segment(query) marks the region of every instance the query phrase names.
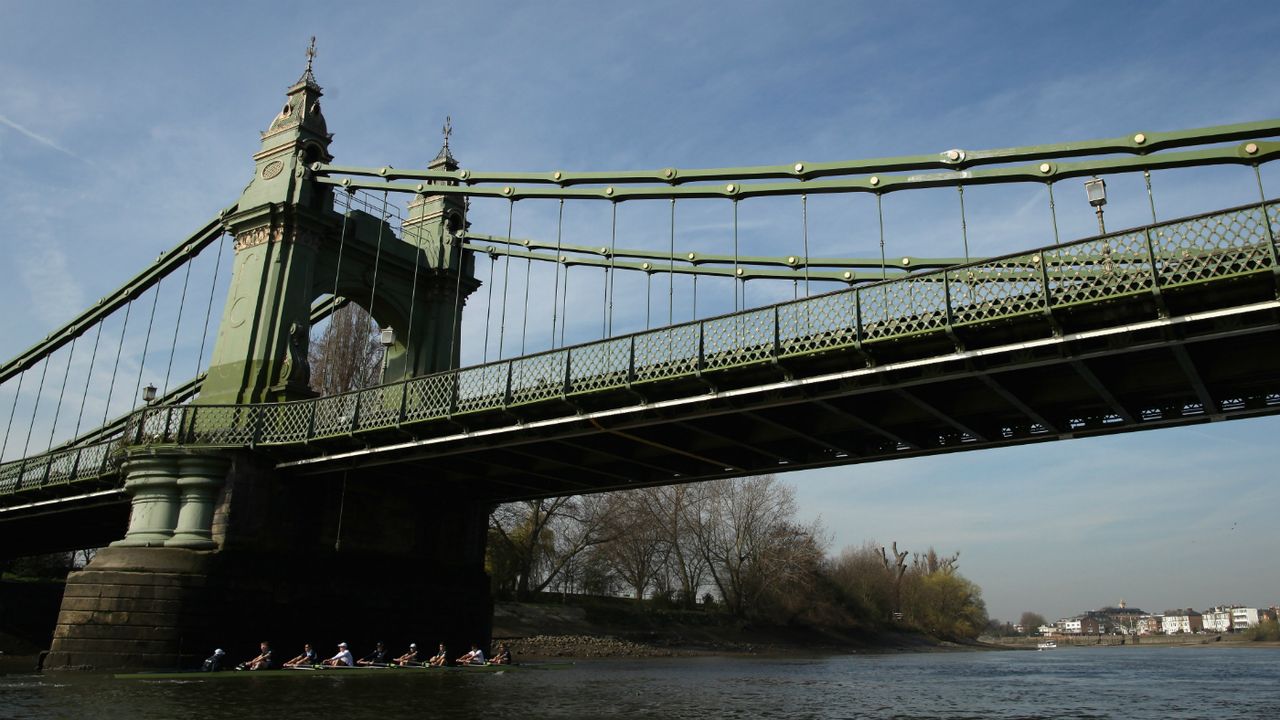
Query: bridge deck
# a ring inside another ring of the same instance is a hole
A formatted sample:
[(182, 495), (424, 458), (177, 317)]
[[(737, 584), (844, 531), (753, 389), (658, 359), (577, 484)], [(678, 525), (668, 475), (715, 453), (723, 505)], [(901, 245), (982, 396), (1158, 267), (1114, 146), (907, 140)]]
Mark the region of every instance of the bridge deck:
[[(497, 500), (833, 465), (1271, 413), (1280, 409), (1280, 382), (1273, 362), (1280, 344), (1277, 316), (1277, 205), (1273, 202), (1225, 210), (748, 311), (308, 401), (268, 405), (156, 407), (137, 412), (122, 438), (0, 465), (0, 503), (12, 507), (118, 487), (118, 452), (126, 443), (256, 448), (277, 456), (281, 469), (300, 476), (365, 471), (465, 484)], [(23, 514), (0, 510), (0, 520)]]

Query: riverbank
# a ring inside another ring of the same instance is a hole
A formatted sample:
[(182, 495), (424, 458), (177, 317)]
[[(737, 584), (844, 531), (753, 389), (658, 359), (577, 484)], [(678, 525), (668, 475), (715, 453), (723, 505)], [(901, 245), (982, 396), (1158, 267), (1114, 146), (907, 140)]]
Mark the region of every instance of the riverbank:
[(710, 655), (811, 656), (816, 654), (934, 652), (998, 648), (981, 643), (963, 644), (941, 641), (921, 634), (871, 627), (822, 628), (768, 625), (748, 622), (725, 614), (700, 610), (654, 610), (628, 602), (573, 605), (542, 603), (495, 603), (493, 645), (504, 641), (519, 659), (587, 658), (690, 657)]

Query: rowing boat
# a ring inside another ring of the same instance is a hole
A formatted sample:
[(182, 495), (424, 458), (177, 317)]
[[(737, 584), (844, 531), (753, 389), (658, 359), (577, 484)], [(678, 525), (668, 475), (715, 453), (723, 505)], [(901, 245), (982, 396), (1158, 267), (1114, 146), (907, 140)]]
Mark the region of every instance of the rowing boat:
[(205, 672), (197, 670), (177, 671), (159, 671), (115, 674), (114, 679), (133, 680), (214, 680), (234, 678), (297, 677), (308, 675), (397, 675), (430, 674), (445, 672), (464, 672), (468, 673), (540, 670), (560, 670), (572, 667), (574, 663), (564, 662), (560, 663), (525, 663), (505, 665), (462, 665), (442, 667), (375, 665), (353, 667), (316, 665), (253, 671), (226, 670), (214, 672)]

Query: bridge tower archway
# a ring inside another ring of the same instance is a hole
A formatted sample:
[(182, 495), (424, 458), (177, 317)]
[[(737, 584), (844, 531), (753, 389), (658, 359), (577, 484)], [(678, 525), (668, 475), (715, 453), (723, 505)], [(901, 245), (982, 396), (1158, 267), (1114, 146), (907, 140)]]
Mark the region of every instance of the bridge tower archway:
[[(488, 640), (493, 612), (484, 560), (489, 504), (464, 488), (430, 483), (430, 468), (362, 471), (315, 481), (286, 477), (265, 451), (151, 446), (132, 450), (121, 466), (132, 507), (125, 536), (69, 577), (47, 667), (169, 667), (195, 665), (216, 646), (235, 653), (270, 638), (285, 653), (295, 644), (336, 641), (447, 644), (453, 649)], [(237, 416), (237, 405), (311, 398), (307, 354), (313, 302), (331, 292), (363, 306), (380, 326), (396, 328), (397, 341), (388, 354), (387, 380), (456, 368), (463, 302), (477, 287), (471, 253), (463, 248), (466, 202), (445, 192), (423, 192), (411, 204), (400, 228), (390, 226), (387, 214), (350, 209), (339, 213), (334, 188), (314, 180), (309, 166), (331, 161), (329, 132), (319, 102), (322, 93), (308, 63), (305, 73), (287, 90), (285, 103), (262, 136), (251, 181), (223, 222), (236, 241), (233, 274), (211, 362), (197, 404), (227, 406), (227, 416)], [(459, 169), (446, 144), (429, 168)]]

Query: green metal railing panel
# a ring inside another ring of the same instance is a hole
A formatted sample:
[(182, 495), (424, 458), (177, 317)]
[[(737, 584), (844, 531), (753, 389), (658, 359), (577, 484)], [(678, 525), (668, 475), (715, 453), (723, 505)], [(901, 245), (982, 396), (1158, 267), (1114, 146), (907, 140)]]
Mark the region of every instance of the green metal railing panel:
[[(255, 444), (259, 441), (259, 433), (261, 413), (248, 411), (254, 406), (227, 406), (194, 405), (181, 408), (190, 420), (181, 424), (182, 429), (182, 440), (187, 443), (220, 446), (247, 446)], [(159, 414), (164, 409), (152, 408), (141, 412), (145, 414)]]
[[(633, 336), (634, 348), (634, 367), (633, 376), (636, 382), (650, 382), (695, 374), (698, 370), (701, 323), (689, 323), (660, 329)], [(624, 375), (628, 369), (624, 366), (621, 371)]]
[(703, 369), (709, 371), (720, 370), (769, 361), (773, 357), (774, 340), (772, 307), (708, 320), (703, 323), (703, 342), (704, 348)]
[(383, 385), (361, 390), (356, 393), (357, 407), (357, 420), (355, 428), (357, 431), (393, 427), (398, 424), (403, 396), (403, 388), (401, 382), (390, 385)]
[(408, 422), (445, 418), (451, 414), (455, 383), (454, 374), (436, 374), (413, 379), (407, 382), (404, 418)]
[(577, 395), (626, 386), (629, 380), (628, 373), (632, 350), (631, 337), (601, 341), (588, 345), (569, 348), (569, 364), (566, 381), (566, 395)]
[(319, 398), (310, 404), (313, 409), (312, 416), (313, 436), (317, 438), (330, 438), (350, 434), (353, 430), (353, 425), (356, 415), (356, 406), (357, 400), (354, 392)]
[(117, 474), (119, 439), (106, 442), (74, 447), (0, 465), (0, 497), (39, 490), (56, 485), (64, 485), (88, 481), (98, 481)]
[(564, 393), (564, 379), (569, 356), (569, 350), (559, 350), (511, 360), (510, 365), (511, 381), (510, 406), (522, 405), (562, 397)]
[(1050, 306), (1055, 309), (1110, 300), (1130, 295), (1149, 292), (1154, 280), (1151, 264), (1146, 259), (1148, 253), (1145, 233), (1139, 231), (1106, 236), (1075, 243), (1069, 246), (1045, 250), (1042, 256), (1052, 270), (1050, 274)]
[(777, 351), (780, 357), (788, 357), (811, 354), (851, 345), (856, 341), (856, 291), (818, 296), (779, 306), (776, 314), (778, 346)]
[(1267, 246), (1267, 225), (1261, 208), (1252, 207), (1217, 215), (1198, 218), (1166, 226), (1152, 232), (1152, 245), (1159, 262), (1160, 286), (1167, 288), (1193, 284), (1206, 280), (1240, 274), (1248, 274), (1272, 267), (1273, 257)]
[(506, 363), (498, 363), (457, 370), (458, 386), (458, 395), (456, 401), (457, 413), (476, 412), (504, 408), (505, 402), (508, 367)]
[[(957, 327), (987, 322), (998, 318), (1004, 319), (1041, 312), (1044, 302), (1044, 284), (1041, 269), (1042, 257), (1038, 253), (1010, 258), (1004, 258), (984, 263), (978, 272), (973, 266), (946, 271), (952, 325)], [(997, 283), (979, 278), (1000, 279)]]

